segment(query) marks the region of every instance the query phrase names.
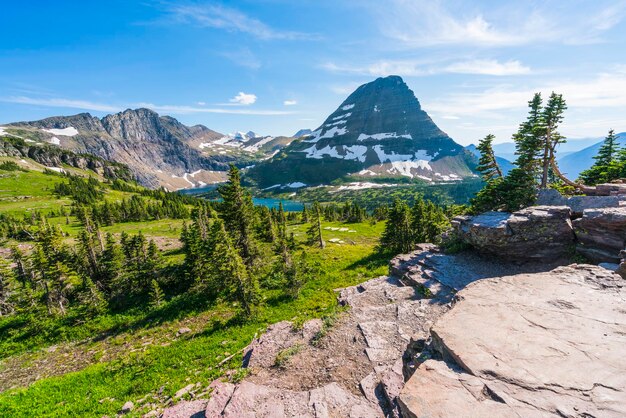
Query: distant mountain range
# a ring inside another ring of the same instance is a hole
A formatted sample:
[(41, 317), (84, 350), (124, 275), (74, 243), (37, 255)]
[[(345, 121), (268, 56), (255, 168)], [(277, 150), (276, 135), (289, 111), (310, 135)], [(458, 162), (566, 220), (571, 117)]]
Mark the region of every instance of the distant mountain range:
[[(591, 167), (595, 161), (594, 158), (597, 154), (602, 144), (603, 139), (596, 139), (598, 142), (581, 150), (562, 156), (558, 160), (559, 168), (567, 177), (573, 180), (577, 178), (581, 172)], [(617, 134), (619, 143), (624, 149), (626, 146), (626, 132)]]
[(122, 112), (98, 118), (86, 113), (69, 116), (52, 117), (36, 121), (11, 123), (0, 128), (0, 134), (8, 134), (32, 144), (50, 144), (79, 153), (91, 154), (106, 160), (119, 162), (127, 165), (142, 184), (152, 187), (163, 186), (171, 190), (198, 186), (224, 181), (229, 162), (243, 167), (269, 157), (279, 149), (290, 143), (293, 138), (281, 137), (260, 137), (253, 132), (224, 135), (202, 125), (186, 126), (170, 116), (161, 116), (149, 109), (129, 109)]
[(288, 185), (296, 186), (326, 184), (341, 178), (362, 179), (380, 179), (404, 177), (431, 182), (458, 181), (475, 175), (470, 167), (473, 156), (438, 128), (421, 106), (417, 98), (399, 76), (388, 76), (360, 86), (313, 132), (291, 143), (273, 158), (254, 167), (248, 174), (263, 188)]
[[(562, 173), (572, 180), (576, 180), (581, 172), (591, 167), (604, 139), (602, 138), (584, 138), (580, 139), (566, 140), (568, 141), (559, 145), (557, 155), (557, 162)], [(509, 171), (513, 166), (513, 162), (517, 157), (515, 154), (515, 143), (506, 143), (494, 144), (493, 148), (497, 158), (498, 163), (505, 173)], [(621, 147), (626, 148), (626, 132), (616, 134)], [(478, 158), (480, 156), (474, 144), (465, 148), (475, 153)]]

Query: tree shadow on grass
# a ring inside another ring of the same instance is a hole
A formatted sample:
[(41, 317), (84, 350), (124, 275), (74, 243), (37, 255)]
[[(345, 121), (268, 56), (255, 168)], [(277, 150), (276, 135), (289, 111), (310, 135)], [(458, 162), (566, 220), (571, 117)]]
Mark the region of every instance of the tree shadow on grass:
[(394, 254), (389, 253), (381, 253), (375, 252), (352, 263), (345, 269), (350, 270), (360, 268), (365, 268), (369, 270), (375, 270), (383, 266), (389, 265), (388, 264), (393, 255)]

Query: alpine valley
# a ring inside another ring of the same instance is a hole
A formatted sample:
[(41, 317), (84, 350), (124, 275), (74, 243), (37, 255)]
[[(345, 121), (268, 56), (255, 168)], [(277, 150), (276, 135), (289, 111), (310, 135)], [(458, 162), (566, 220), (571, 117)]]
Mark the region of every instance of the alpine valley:
[(262, 136), (250, 131), (224, 135), (202, 125), (186, 126), (170, 116), (161, 116), (149, 109), (130, 109), (100, 118), (84, 113), (71, 116), (57, 116), (36, 121), (11, 123), (0, 128), (4, 134), (23, 141), (30, 147), (58, 147), (80, 154), (90, 154), (105, 160), (127, 165), (140, 183), (150, 187), (162, 186), (169, 190), (196, 188), (224, 181), (229, 163), (245, 169), (246, 178), (261, 189), (286, 189), (348, 182), (390, 184), (411, 182), (425, 184), (459, 182), (469, 178), (475, 179), (476, 154), (458, 144), (435, 125), (405, 82), (399, 76), (388, 76), (360, 86), (314, 131), (304, 129), (292, 136)]

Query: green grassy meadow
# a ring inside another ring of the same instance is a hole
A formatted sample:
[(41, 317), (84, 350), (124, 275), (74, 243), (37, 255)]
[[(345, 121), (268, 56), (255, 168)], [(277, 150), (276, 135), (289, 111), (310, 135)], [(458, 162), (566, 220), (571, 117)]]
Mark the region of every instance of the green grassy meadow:
[[(200, 383), (204, 388), (213, 379), (239, 368), (241, 360), (240, 350), (269, 325), (284, 320), (300, 322), (307, 319), (336, 315), (338, 308), (334, 289), (357, 284), (371, 278), (386, 274), (388, 258), (377, 254), (374, 248), (385, 224), (324, 222), (324, 235), (327, 245), (324, 250), (303, 245), (308, 224), (291, 223), (288, 227), (315, 268), (315, 273), (296, 299), (286, 297), (283, 290), (266, 288), (262, 291), (262, 302), (249, 320), (242, 322), (236, 314), (236, 307), (226, 303), (209, 301), (197, 294), (182, 294), (174, 297), (158, 308), (143, 306), (113, 314), (109, 313), (86, 320), (79, 315), (60, 317), (39, 318), (35, 321), (20, 315), (0, 317), (0, 376), (12, 376), (18, 367), (40, 374), (43, 378), (25, 387), (10, 388), (11, 382), (3, 382), (7, 389), (0, 393), (0, 416), (99, 416), (116, 414), (127, 400), (133, 401), (137, 406), (130, 416), (138, 416), (149, 411), (151, 402), (158, 403), (190, 383)], [(71, 201), (54, 197), (50, 191), (61, 177), (34, 171), (24, 172), (0, 172), (0, 213), (22, 214), (28, 211), (57, 209)], [(170, 251), (165, 244), (164, 261), (175, 269), (183, 259), (173, 244), (179, 236), (183, 221), (166, 219), (157, 221), (116, 224), (102, 229), (113, 234), (142, 232), (148, 237), (173, 245)], [(57, 224), (72, 238), (79, 230), (79, 223), (73, 218), (57, 217), (50, 221)], [(122, 199), (125, 193), (108, 190), (105, 199)], [(193, 331), (177, 337), (176, 330), (186, 326)], [(58, 368), (67, 361), (70, 373), (58, 373)], [(235, 353), (239, 353), (219, 367), (218, 362)], [(342, 243), (330, 243), (331, 238)]]

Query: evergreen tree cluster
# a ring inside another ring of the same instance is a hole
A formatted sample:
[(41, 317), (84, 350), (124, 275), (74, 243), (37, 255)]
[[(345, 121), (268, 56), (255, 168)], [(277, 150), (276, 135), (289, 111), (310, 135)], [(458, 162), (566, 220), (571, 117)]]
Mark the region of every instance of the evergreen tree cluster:
[[(297, 297), (309, 274), (308, 262), (294, 255), (297, 248), (293, 235), (287, 232), (287, 223), (290, 216), (294, 221), (297, 214), (285, 212), (281, 204), (277, 209), (269, 209), (265, 207), (254, 207), (250, 193), (242, 187), (239, 170), (231, 165), (228, 183), (218, 189), (222, 200), (214, 208), (209, 205), (197, 207), (193, 211), (191, 223), (183, 227), (181, 238), (183, 244), (185, 280), (188, 285), (201, 292), (211, 299), (219, 298), (236, 302), (244, 316), (250, 316), (260, 301), (260, 283), (271, 287), (277, 284), (284, 288), (290, 297)], [(261, 246), (262, 242), (272, 244)]]
[[(111, 233), (104, 236), (92, 219), (87, 217), (83, 219), (83, 227), (79, 233), (76, 245), (69, 245), (64, 242), (65, 237), (59, 227), (51, 225), (42, 216), (34, 238), (34, 250), (28, 255), (15, 245), (10, 252), (14, 268), (8, 270), (0, 266), (1, 287), (6, 291), (9, 281), (5, 278), (9, 276), (19, 285), (12, 293), (15, 299), (11, 305), (15, 308), (27, 311), (37, 311), (43, 307), (48, 314), (54, 316), (65, 316), (71, 306), (88, 315), (96, 315), (111, 307), (130, 305), (137, 297), (145, 297), (150, 290), (151, 280), (157, 278), (161, 267), (160, 254), (154, 242), (148, 240), (141, 234), (130, 236), (123, 233), (119, 243)], [(0, 289), (0, 305), (3, 297)]]
[(516, 147), (516, 156), (515, 167), (504, 177), (496, 161), (492, 146), (494, 135), (489, 135), (480, 141), (478, 148), (482, 154), (477, 169), (481, 172), (485, 185), (471, 201), (472, 212), (481, 212), (489, 210), (497, 210), (514, 211), (533, 204), (536, 197), (536, 188), (547, 188), (556, 175), (560, 175), (555, 158), (558, 145), (565, 142), (565, 138), (558, 132), (559, 125), (563, 120), (563, 113), (567, 108), (562, 95), (553, 92), (544, 106), (541, 93), (536, 93), (528, 104), (529, 110), (527, 120), (521, 124), (517, 132), (513, 137)]
[(405, 201), (396, 198), (389, 210), (387, 222), (378, 247), (380, 252), (387, 252), (395, 254), (407, 253), (413, 250), (416, 244), (425, 242), (438, 243), (441, 235), (451, 225), (444, 209), (425, 199), (419, 194), (415, 199), (413, 206), (409, 206)]
[(619, 137), (615, 134), (614, 130), (610, 130), (607, 136), (604, 140), (597, 154), (594, 158), (595, 162), (590, 168), (580, 173), (579, 179), (586, 185), (594, 185), (611, 181), (622, 178), (626, 178), (626, 149), (620, 148)]

